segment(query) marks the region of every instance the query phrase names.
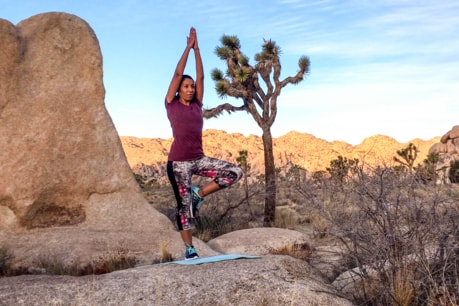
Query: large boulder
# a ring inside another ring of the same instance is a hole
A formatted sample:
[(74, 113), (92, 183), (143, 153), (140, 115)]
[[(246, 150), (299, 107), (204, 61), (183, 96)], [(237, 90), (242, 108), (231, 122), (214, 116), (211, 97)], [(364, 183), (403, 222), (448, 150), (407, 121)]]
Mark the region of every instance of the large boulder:
[(291, 249), (297, 247), (308, 247), (311, 251), (314, 247), (314, 243), (309, 237), (309, 235), (293, 230), (278, 228), (253, 228), (235, 231), (234, 231), (215, 238), (206, 243), (214, 250), (223, 253), (229, 254), (234, 253), (252, 255), (264, 255), (284, 249)]
[[(0, 246), (13, 252), (16, 266), (29, 266), (38, 260), (52, 257), (60, 261), (85, 263), (106, 253), (128, 250), (141, 260), (148, 262), (161, 255), (161, 249), (167, 248), (176, 258), (182, 256), (183, 246), (180, 237), (167, 217), (153, 209), (142, 195), (127, 161), (118, 135), (104, 104), (102, 57), (96, 36), (88, 24), (76, 16), (64, 13), (45, 13), (28, 18), (16, 26), (0, 18), (0, 235)], [(216, 254), (202, 242), (197, 241), (201, 254)]]

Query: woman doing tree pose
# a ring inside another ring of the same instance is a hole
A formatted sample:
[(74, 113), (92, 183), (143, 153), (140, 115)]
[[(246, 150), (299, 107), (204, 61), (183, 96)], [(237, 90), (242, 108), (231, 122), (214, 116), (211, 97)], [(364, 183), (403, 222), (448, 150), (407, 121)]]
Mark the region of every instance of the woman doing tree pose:
[[(229, 162), (205, 156), (202, 144), (202, 132), (203, 126), (202, 103), (204, 92), (204, 78), (203, 65), (199, 50), (196, 30), (192, 27), (187, 38), (187, 45), (177, 65), (168, 89), (165, 101), (167, 115), (171, 125), (174, 139), (168, 156), (167, 169), (168, 176), (177, 202), (176, 215), (177, 226), (185, 245), (185, 259), (193, 259), (199, 257), (192, 243), (192, 230), (194, 226), (194, 221), (205, 196), (236, 183), (243, 175), (241, 168)], [(194, 52), (196, 65), (196, 82), (188, 75), (183, 74), (191, 48)], [(212, 178), (208, 183), (201, 187), (191, 186), (193, 175)]]

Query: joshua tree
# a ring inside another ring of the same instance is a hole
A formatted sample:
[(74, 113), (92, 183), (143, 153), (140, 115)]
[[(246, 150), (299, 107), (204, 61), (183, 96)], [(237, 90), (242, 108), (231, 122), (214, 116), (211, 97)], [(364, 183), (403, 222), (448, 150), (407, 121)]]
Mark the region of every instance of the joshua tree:
[[(215, 82), (217, 94), (222, 98), (229, 96), (242, 100), (241, 106), (235, 106), (229, 103), (222, 104), (214, 108), (205, 110), (204, 118), (218, 117), (224, 110), (228, 112), (243, 111), (249, 112), (262, 130), (262, 137), (264, 148), (265, 178), (265, 199), (264, 226), (271, 226), (275, 221), (276, 190), (275, 169), (271, 129), (277, 114), (277, 101), (283, 87), (290, 83), (297, 84), (303, 80), (303, 76), (309, 72), (310, 62), (308, 57), (302, 56), (298, 61), (299, 69), (295, 76), (280, 80), (281, 66), (279, 59), (280, 49), (272, 40), (264, 40), (261, 52), (255, 55), (255, 65), (250, 65), (249, 60), (240, 50), (240, 42), (237, 37), (224, 35), (221, 39), (221, 46), (217, 47), (215, 51), (218, 57), (226, 62), (228, 68), (225, 74), (217, 68), (212, 71), (212, 78)], [(260, 78), (264, 85), (260, 87)]]
[(399, 163), (404, 166), (412, 172), (414, 168), (414, 164), (417, 157), (417, 155), (420, 151), (418, 149), (414, 144), (410, 143), (409, 144), (406, 148), (405, 148), (396, 151), (396, 152), (399, 157), (393, 157), (394, 161)]

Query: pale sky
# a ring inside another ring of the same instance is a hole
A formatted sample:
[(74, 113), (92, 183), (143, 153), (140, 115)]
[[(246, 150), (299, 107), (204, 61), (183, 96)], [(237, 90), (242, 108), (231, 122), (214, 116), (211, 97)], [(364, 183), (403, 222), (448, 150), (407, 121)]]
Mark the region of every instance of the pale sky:
[[(278, 116), (272, 128), (273, 137), (278, 137), (292, 131), (311, 134), (328, 141), (339, 140), (356, 145), (368, 137), (378, 134), (392, 137), (401, 142), (407, 142), (415, 138), (428, 139), (443, 135), (459, 122), (459, 2), (455, 0), (247, 0), (221, 1), (207, 0), (195, 1), (173, 0), (106, 0), (0, 0), (0, 17), (15, 24), (36, 14), (55, 11), (74, 14), (88, 22), (98, 37), (103, 57), (104, 81), (106, 92), (105, 103), (120, 136), (130, 136), (166, 139), (172, 137), (164, 106), (164, 98), (176, 64), (186, 45), (186, 37), (191, 26), (196, 27), (205, 71), (205, 85), (204, 106), (210, 108), (225, 102), (240, 105), (240, 101), (230, 98), (222, 100), (216, 94), (210, 72), (215, 68), (226, 71), (225, 63), (217, 58), (214, 52), (223, 34), (239, 36), (242, 52), (250, 58), (250, 63), (254, 64), (254, 55), (261, 50), (263, 39), (273, 39), (281, 48), (282, 79), (295, 74), (298, 70), (297, 61), (303, 55), (309, 56), (311, 63), (311, 72), (300, 84), (284, 87), (278, 101)], [(204, 121), (204, 129), (217, 129), (232, 133), (261, 135), (261, 130), (248, 113), (241, 112)], [(192, 52), (185, 72), (194, 77), (195, 71)]]

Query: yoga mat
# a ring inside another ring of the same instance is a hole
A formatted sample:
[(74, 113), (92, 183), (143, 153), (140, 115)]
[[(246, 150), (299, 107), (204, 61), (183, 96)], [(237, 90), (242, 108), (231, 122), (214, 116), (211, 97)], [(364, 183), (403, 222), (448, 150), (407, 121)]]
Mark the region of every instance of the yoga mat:
[(219, 255), (207, 257), (201, 257), (196, 259), (186, 260), (179, 260), (170, 262), (162, 263), (160, 264), (170, 264), (191, 265), (197, 265), (205, 263), (209, 263), (223, 261), (241, 259), (254, 259), (262, 257), (260, 256), (247, 255), (235, 254), (222, 254), (224, 255)]

